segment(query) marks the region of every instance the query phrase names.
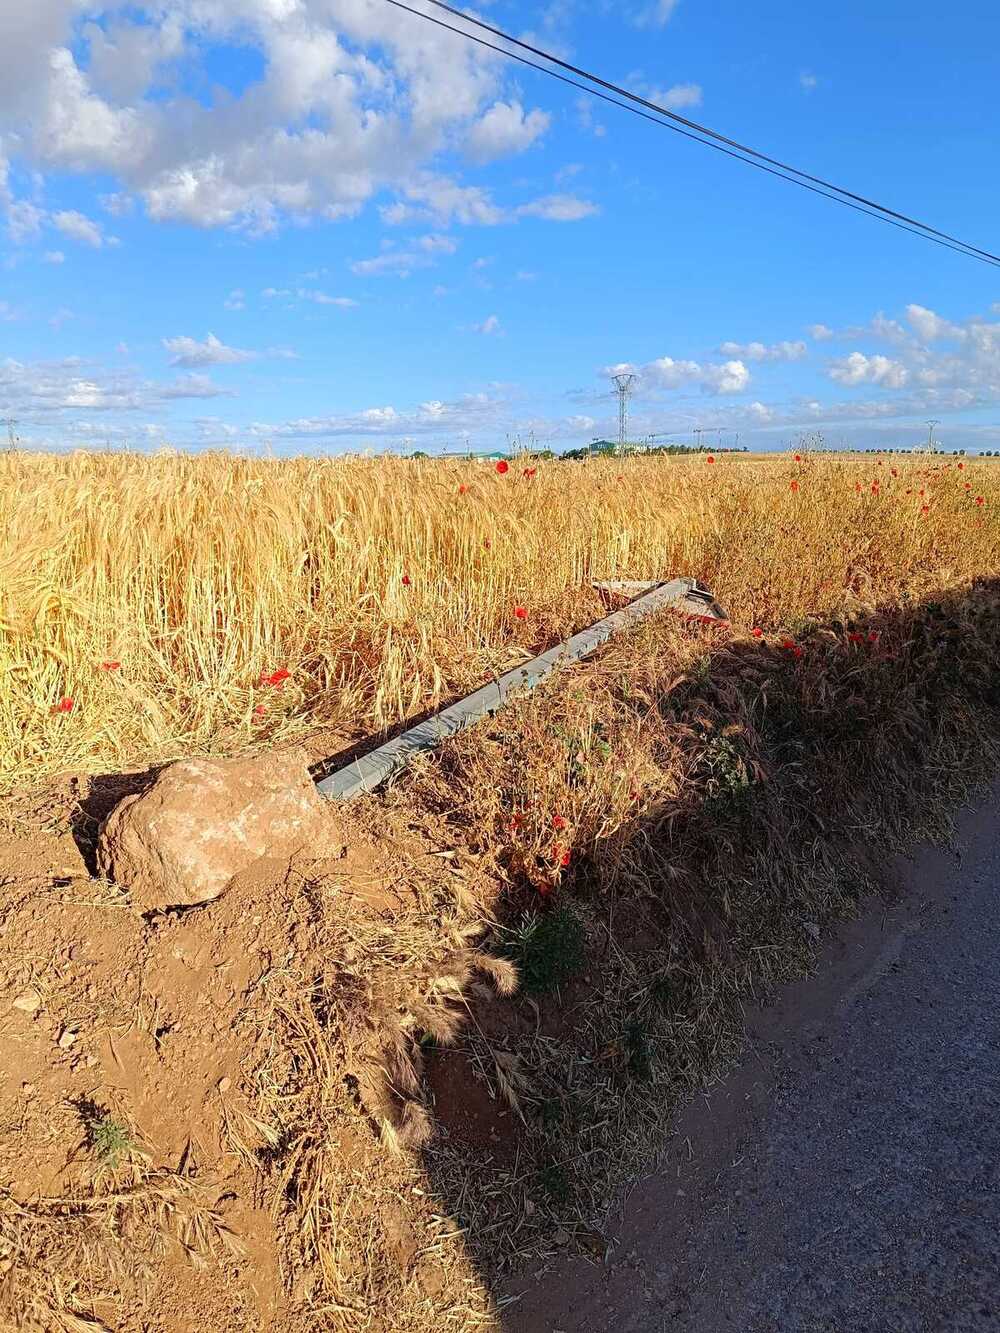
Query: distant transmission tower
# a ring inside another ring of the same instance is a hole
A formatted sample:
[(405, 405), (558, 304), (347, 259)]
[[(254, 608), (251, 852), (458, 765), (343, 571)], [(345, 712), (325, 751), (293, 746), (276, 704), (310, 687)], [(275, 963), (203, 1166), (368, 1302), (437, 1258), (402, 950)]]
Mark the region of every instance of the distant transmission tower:
[(619, 434), (618, 447), (620, 452), (624, 452), (628, 439), (628, 405), (637, 377), (634, 373), (620, 373), (612, 376), (619, 400)]

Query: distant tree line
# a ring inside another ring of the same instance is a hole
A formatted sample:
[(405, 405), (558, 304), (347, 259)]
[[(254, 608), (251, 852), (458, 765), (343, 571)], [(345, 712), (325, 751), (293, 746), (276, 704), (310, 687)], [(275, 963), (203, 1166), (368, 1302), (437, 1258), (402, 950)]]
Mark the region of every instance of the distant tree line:
[[(736, 453), (749, 453), (748, 447), (714, 447), (706, 445), (687, 445), (675, 443), (647, 446), (640, 444), (625, 445), (624, 454), (637, 453), (644, 456), (659, 455), (675, 456), (682, 455)], [(607, 457), (620, 456), (620, 446), (615, 442), (601, 439), (592, 441), (590, 445), (565, 451), (559, 457), (565, 460), (580, 461), (593, 457)]]

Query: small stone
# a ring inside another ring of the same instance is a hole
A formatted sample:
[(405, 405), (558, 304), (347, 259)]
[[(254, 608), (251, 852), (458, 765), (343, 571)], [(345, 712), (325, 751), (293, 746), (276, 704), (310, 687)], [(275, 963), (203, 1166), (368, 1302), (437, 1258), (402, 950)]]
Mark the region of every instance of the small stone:
[(35, 1094), (36, 1088), (35, 1084), (30, 1082), (23, 1082), (21, 1087), (22, 1094), (27, 1097), (31, 1097)]
[(37, 992), (32, 989), (28, 989), (21, 993), (12, 1003), (12, 1007), (26, 1013), (31, 1014), (37, 1012), (41, 1005), (41, 1000)]
[(552, 1240), (554, 1244), (562, 1246), (568, 1244), (570, 1239), (570, 1234), (560, 1227), (552, 1234)]
[(230, 1090), (232, 1082), (231, 1077), (225, 1076), (218, 1082), (218, 1090), (221, 1094), (225, 1094)]
[(97, 1057), (91, 1054), (86, 1057), (84, 1064), (89, 1068), (95, 1067), (98, 1063)]
[(70, 1049), (77, 1039), (77, 1033), (68, 1028), (64, 1028), (61, 1033), (58, 1039), (58, 1044), (61, 1049), (66, 1050)]

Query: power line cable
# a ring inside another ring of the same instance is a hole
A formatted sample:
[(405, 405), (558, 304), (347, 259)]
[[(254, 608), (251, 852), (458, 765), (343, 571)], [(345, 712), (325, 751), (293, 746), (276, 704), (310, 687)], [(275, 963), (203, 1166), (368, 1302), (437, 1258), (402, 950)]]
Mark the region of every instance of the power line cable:
[(472, 24), (618, 94), (626, 102), (567, 76), (405, 3), (401, 0), (385, 0), (391, 5), (597, 98), (735, 159), (868, 216), (993, 266), (1000, 266), (1000, 256), (972, 245), (920, 221), (772, 158), (643, 98), (617, 85), (516, 38), (439, 0), (425, 0), (467, 23)]

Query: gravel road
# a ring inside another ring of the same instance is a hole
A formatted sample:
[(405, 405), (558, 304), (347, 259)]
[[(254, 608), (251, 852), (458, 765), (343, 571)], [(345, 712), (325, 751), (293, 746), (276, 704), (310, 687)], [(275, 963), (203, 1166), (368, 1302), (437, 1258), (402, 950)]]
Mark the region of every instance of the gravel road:
[(617, 1243), (606, 1266), (568, 1257), (551, 1273), (525, 1275), (510, 1290), (521, 1298), (505, 1312), (508, 1333), (909, 1333), (977, 1333), (1000, 1330), (1000, 797), (990, 807), (964, 816), (952, 851), (924, 850), (895, 866), (903, 895), (890, 906), (880, 900), (824, 946), (816, 976), (784, 989), (767, 1009), (750, 1016), (751, 1047), (743, 1065), (681, 1115), (659, 1171), (635, 1189), (608, 1226)]

